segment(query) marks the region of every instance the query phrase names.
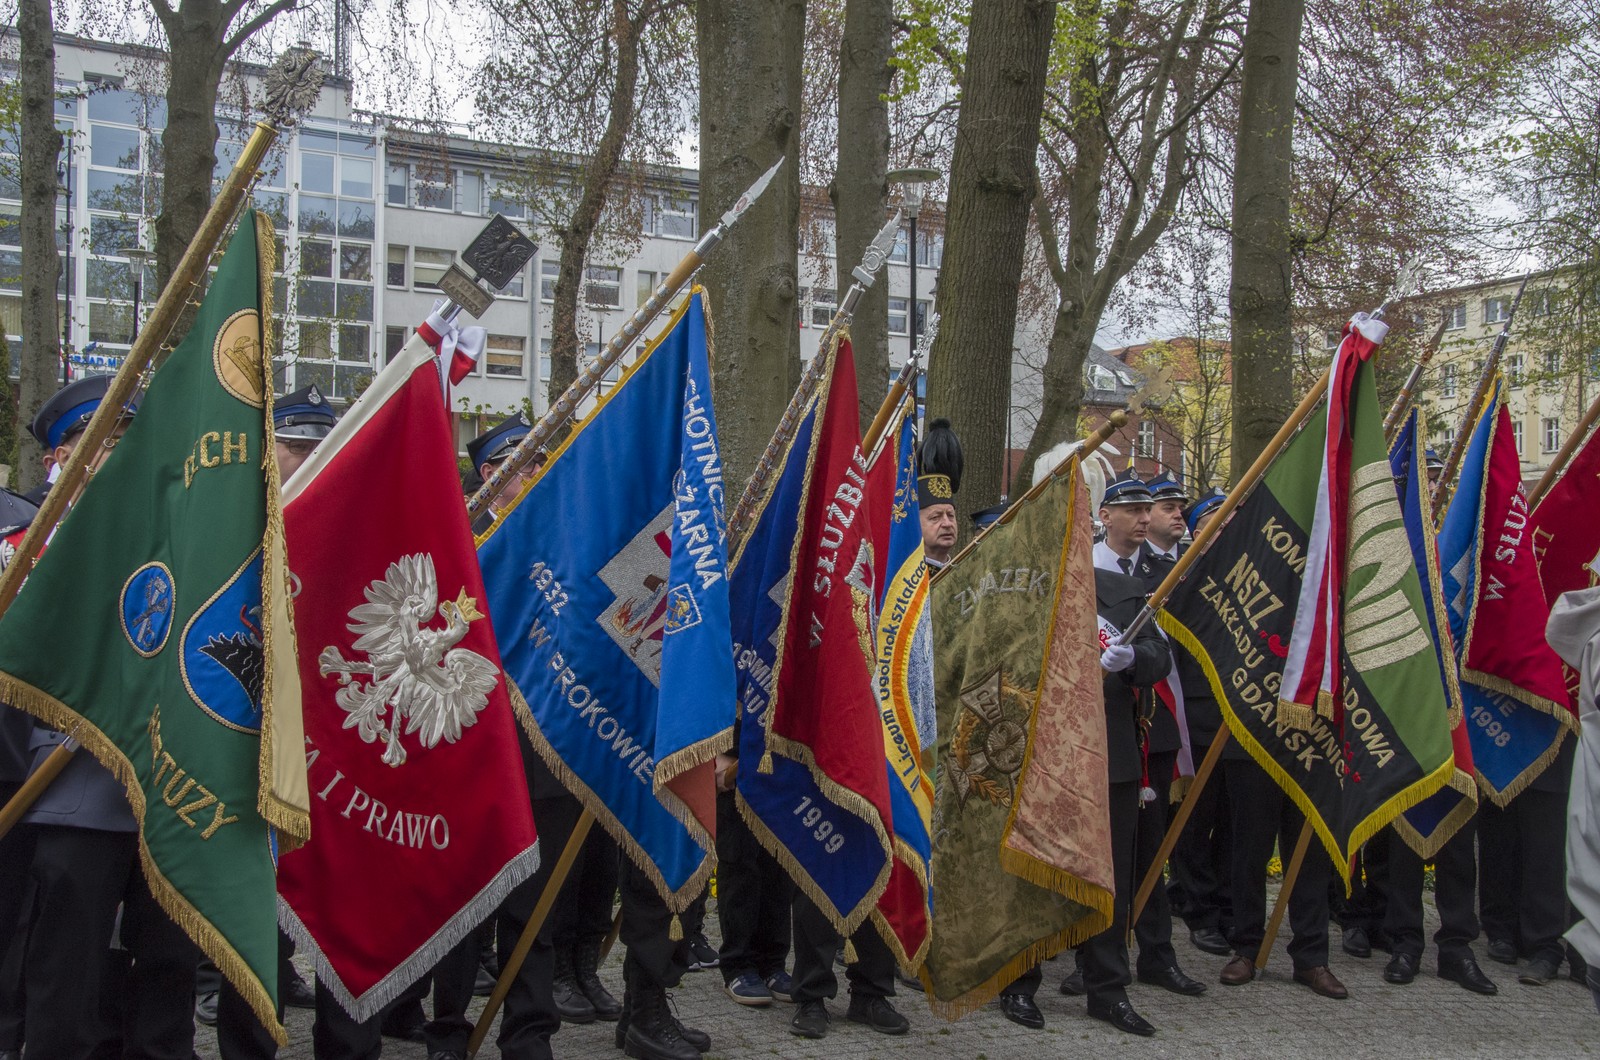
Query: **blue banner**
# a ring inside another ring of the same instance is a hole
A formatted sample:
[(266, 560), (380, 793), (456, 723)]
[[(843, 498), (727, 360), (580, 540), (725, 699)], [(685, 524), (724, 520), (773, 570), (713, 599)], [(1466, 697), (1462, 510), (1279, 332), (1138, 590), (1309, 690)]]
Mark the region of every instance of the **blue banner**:
[(722, 470), (712, 407), (704, 311), (698, 292), (676, 315), (672, 324), (553, 455), (535, 482), (480, 545), (479, 555), (505, 667), (524, 699), (530, 738), (552, 769), (651, 877), (675, 912), (696, 898), (709, 875), (714, 806), (710, 761), (728, 746), (735, 690), (730, 641)]
[(775, 856), (805, 892), (828, 914), (856, 908), (869, 894), (886, 865), (870, 821), (828, 799), (806, 766), (783, 755), (766, 755), (766, 731), (773, 694), (779, 635), (787, 600), (816, 422), (817, 398), (813, 397), (782, 459), (776, 479), (733, 558), (731, 608), (739, 708), (737, 794), (742, 813), (761, 843)]
[[(1463, 677), (1460, 686), (1476, 775), (1496, 805), (1503, 805), (1540, 773), (1556, 749), (1564, 728), (1558, 718), (1527, 706), (1502, 692), (1491, 690)], [(1501, 392), (1498, 383), (1477, 420), (1459, 468), (1457, 483), (1438, 538), (1442, 589), (1458, 659), (1477, 599), (1478, 552), (1484, 541), (1482, 498)]]
[(1422, 448), (1418, 445), (1419, 425), (1416, 409), (1411, 410), (1390, 447), (1390, 461), (1411, 554), (1422, 587), (1425, 614), (1451, 718), (1452, 739), (1457, 755), (1457, 769), (1447, 785), (1405, 812), (1395, 824), (1410, 845), (1425, 859), (1431, 857), (1476, 812), (1477, 788), (1460, 740), (1463, 709), (1457, 661), (1443, 601), (1432, 514), (1432, 500)]

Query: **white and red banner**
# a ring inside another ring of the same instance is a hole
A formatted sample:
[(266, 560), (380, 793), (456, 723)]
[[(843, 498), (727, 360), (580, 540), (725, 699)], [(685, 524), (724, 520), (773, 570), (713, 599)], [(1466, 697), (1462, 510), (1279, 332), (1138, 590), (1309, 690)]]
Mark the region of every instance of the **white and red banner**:
[(294, 584), (314, 839), (280, 861), (279, 889), (281, 921), (314, 955), (319, 977), (357, 1020), (374, 1015), (491, 914), (506, 894), (537, 868), (539, 853), (516, 730), (460, 485), (439, 363), (419, 331), (284, 488), (286, 541)]

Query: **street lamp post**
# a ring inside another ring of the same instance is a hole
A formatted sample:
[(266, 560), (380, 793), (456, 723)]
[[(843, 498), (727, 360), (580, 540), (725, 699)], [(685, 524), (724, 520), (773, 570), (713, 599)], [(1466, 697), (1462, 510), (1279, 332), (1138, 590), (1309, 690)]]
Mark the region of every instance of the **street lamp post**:
[(129, 343), (136, 339), (142, 323), (141, 318), (143, 279), (146, 267), (155, 261), (157, 255), (152, 251), (139, 246), (120, 248), (119, 253), (131, 261), (134, 272), (134, 293), (133, 316)]
[(917, 314), (917, 222), (923, 198), (921, 185), (939, 180), (943, 176), (939, 169), (924, 166), (893, 170), (886, 174), (887, 181), (905, 185), (903, 205), (909, 220), (909, 295), (908, 306), (910, 345), (909, 356), (914, 356), (917, 349), (920, 330)]
[(63, 225), (64, 241), (63, 297), (62, 331), (60, 357), (62, 372), (62, 385), (70, 383), (70, 342), (72, 307), (72, 236), (73, 232), (71, 170), (71, 142), (70, 137), (67, 141), (66, 158), (58, 166), (58, 191), (65, 195), (65, 213)]

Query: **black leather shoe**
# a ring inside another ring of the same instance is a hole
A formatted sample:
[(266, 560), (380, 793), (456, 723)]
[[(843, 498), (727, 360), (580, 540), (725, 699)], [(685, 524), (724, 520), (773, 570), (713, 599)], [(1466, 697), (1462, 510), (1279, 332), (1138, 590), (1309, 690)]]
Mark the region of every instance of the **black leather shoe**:
[(1153, 1036), (1156, 1032), (1156, 1028), (1136, 1012), (1129, 1001), (1125, 999), (1112, 1003), (1100, 1002), (1091, 998), (1088, 1003), (1088, 1014), (1093, 1018), (1103, 1021), (1124, 1032), (1145, 1037)]
[(21, 1060), (21, 1054), (20, 1050), (13, 1050), (7, 1049), (5, 1050), (0, 1050), (0, 1060)]
[(1202, 927), (1190, 931), (1190, 938), (1193, 945), (1203, 952), (1215, 955), (1227, 955), (1231, 952), (1231, 948), (1226, 938), (1218, 929), (1211, 927)]
[(1557, 964), (1551, 961), (1548, 957), (1541, 956), (1533, 959), (1524, 967), (1518, 977), (1519, 981), (1525, 985), (1544, 986), (1557, 977), (1559, 970)]
[(1140, 972), (1138, 976), (1139, 982), (1160, 987), (1173, 993), (1185, 996), (1199, 996), (1205, 993), (1206, 989), (1205, 985), (1189, 977), (1178, 966), (1174, 965), (1151, 973)]
[(1516, 965), (1518, 958), (1517, 948), (1511, 941), (1503, 939), (1490, 939), (1487, 944), (1487, 956), (1492, 960), (1498, 963), (1510, 965)]
[(909, 1021), (893, 1007), (887, 998), (880, 996), (860, 996), (852, 995), (847, 1012), (847, 1019), (868, 1026), (874, 1030), (887, 1035), (903, 1035), (909, 1031)]
[(313, 1009), (315, 1005), (315, 992), (295, 970), (282, 985), (282, 1001), (288, 1007), (307, 1009)]
[(1371, 957), (1372, 947), (1365, 929), (1361, 927), (1352, 927), (1343, 931), (1342, 946), (1344, 952), (1354, 957), (1365, 959)]
[[(1398, 985), (1408, 984), (1414, 981), (1419, 969), (1419, 958), (1409, 953), (1395, 953), (1384, 969), (1383, 977), (1386, 982)], [(1444, 976), (1443, 964), (1439, 975)]]
[(1043, 1015), (1031, 996), (1020, 994), (1002, 994), (999, 999), (1001, 1012), (1010, 1021), (1031, 1029), (1042, 1029), (1045, 1024)]
[(556, 978), (552, 983), (552, 998), (559, 1017), (563, 1022), (571, 1024), (588, 1024), (596, 1021), (596, 1012), (592, 1003), (582, 992), (569, 970), (567, 975)]
[(1070, 996), (1083, 996), (1086, 992), (1086, 987), (1084, 983), (1082, 972), (1077, 969), (1065, 976), (1060, 986), (1060, 993)]
[(1454, 960), (1440, 960), (1438, 970), (1439, 977), (1456, 983), (1468, 990), (1486, 996), (1496, 995), (1498, 991), (1497, 985), (1485, 975), (1473, 957), (1469, 956)]
[(466, 1054), (464, 1050), (444, 1049), (442, 1050), (433, 1050), (428, 1053), (428, 1060), (466, 1060)]
[(829, 1033), (829, 1014), (823, 1001), (819, 1000), (803, 1001), (798, 1007), (790, 1024), (790, 1033), (809, 1039), (822, 1039)]

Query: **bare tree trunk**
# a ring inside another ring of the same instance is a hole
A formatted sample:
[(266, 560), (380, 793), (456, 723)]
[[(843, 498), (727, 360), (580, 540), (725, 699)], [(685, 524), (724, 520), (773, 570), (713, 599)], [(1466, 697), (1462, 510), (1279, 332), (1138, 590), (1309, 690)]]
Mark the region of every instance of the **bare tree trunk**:
[[(887, 205), (886, 173), (890, 141), (887, 98), (891, 85), (891, 46), (892, 0), (846, 0), (844, 29), (840, 50), (838, 118), (838, 166), (830, 191), (836, 218), (837, 283), (841, 292), (849, 283), (849, 274), (884, 221)], [(889, 285), (887, 274), (867, 292), (856, 309), (851, 335), (857, 371), (862, 430), (866, 430), (887, 392), (890, 360), (887, 334)], [(908, 322), (914, 320), (915, 306), (909, 306)]]
[(973, 7), (952, 169), (944, 255), (937, 295), (940, 329), (929, 358), (929, 414), (949, 417), (965, 448), (965, 470), (957, 506), (962, 515), (996, 503), (1001, 493), (1007, 418), (1009, 414), (1014, 335), (1029, 210), (1036, 182), (1034, 166), (1042, 113), (1045, 78), (1056, 9), (1054, 0), (988, 0)]
[(738, 195), (782, 155), (789, 160), (760, 200), (747, 213), (708, 262), (702, 275), (710, 297), (714, 322), (716, 405), (724, 461), (731, 481), (740, 482), (749, 476), (799, 379), (799, 335), (797, 325), (799, 196), (798, 121), (802, 95), (802, 48), (806, 9), (805, 0), (701, 0), (696, 9), (700, 68), (700, 213), (706, 224), (732, 206)]
[(1304, 17), (1304, 0), (1283, 0), (1250, 5), (1244, 46), (1241, 103), (1233, 184), (1232, 271), (1229, 295), (1232, 328), (1233, 394), (1232, 474), (1235, 481), (1265, 447), (1293, 407), (1293, 337), (1291, 323), (1291, 198), (1293, 167), (1292, 139), (1300, 36)]
[(641, 38), (654, 10), (646, 4), (637, 18), (630, 18), (626, 0), (613, 0), (613, 41), (616, 51), (616, 66), (606, 127), (584, 170), (581, 196), (567, 225), (556, 234), (561, 246), (557, 278), (553, 292), (551, 352), (551, 374), (547, 396), (552, 406), (576, 378), (579, 345), (577, 322), (579, 296), (584, 287), (583, 268), (623, 154), (623, 150), (635, 118)]
[[(21, 119), (20, 170), (22, 204), (21, 219), (21, 277), (23, 349), (19, 409), (20, 420), (27, 424), (59, 387), (61, 378), (57, 290), (61, 269), (56, 246), (57, 163), (63, 140), (54, 123), (55, 65), (52, 15), (49, 0), (21, 0), (19, 11)], [(43, 481), (42, 449), (30, 434), (23, 433), (15, 484), (24, 491)]]

